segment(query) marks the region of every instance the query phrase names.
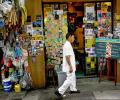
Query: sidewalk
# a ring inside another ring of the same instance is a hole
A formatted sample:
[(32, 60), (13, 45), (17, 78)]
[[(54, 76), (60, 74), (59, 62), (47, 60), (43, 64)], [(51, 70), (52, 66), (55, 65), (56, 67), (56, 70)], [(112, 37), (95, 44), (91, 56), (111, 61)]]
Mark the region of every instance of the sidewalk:
[[(78, 79), (77, 82), (77, 88), (82, 92), (79, 94), (74, 94), (70, 95), (67, 90), (66, 96), (67, 95), (68, 96), (63, 99), (64, 100), (120, 100), (120, 95), (119, 97), (120, 91), (120, 84), (117, 84), (117, 86), (115, 86), (114, 82), (105, 80), (100, 83), (98, 83), (98, 79), (96, 78), (86, 78), (84, 79)], [(57, 100), (57, 98), (54, 94), (54, 92), (56, 89), (52, 87), (50, 87), (46, 89), (41, 89), (30, 91), (26, 93), (25, 91), (23, 94), (23, 96), (19, 97), (19, 94), (15, 95), (15, 93), (11, 93), (7, 95), (3, 96), (2, 94), (2, 97), (0, 92), (0, 100)]]

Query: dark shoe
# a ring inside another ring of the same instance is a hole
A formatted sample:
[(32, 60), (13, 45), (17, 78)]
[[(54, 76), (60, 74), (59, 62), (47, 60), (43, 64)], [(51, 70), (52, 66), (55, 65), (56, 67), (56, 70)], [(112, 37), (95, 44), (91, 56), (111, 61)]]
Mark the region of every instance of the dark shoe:
[(70, 91), (70, 94), (79, 93), (80, 93), (80, 90), (76, 90), (78, 91)]
[(56, 94), (59, 99), (60, 100), (64, 99), (63, 98), (63, 96), (58, 92), (60, 91), (55, 91), (55, 96)]

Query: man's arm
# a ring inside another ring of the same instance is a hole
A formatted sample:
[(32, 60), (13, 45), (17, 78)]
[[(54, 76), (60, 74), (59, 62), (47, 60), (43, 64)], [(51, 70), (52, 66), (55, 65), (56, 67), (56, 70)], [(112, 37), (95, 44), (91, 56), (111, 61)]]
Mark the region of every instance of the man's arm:
[(72, 73), (73, 72), (72, 65), (70, 59), (71, 56), (69, 55), (70, 56), (66, 56), (66, 60), (70, 68), (69, 72)]

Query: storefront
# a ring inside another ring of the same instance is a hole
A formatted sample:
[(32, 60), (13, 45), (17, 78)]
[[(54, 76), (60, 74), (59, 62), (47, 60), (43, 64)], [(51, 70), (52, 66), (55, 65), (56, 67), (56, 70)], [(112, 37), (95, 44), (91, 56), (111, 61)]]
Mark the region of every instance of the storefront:
[(27, 34), (25, 34), (25, 28), (24, 26), (27, 18), (27, 14), (24, 0), (14, 1), (5, 1), (7, 0), (0, 2), (0, 47), (1, 51), (3, 51), (0, 56), (4, 55), (3, 56), (1, 59), (0, 64), (0, 86), (2, 83), (3, 88), (5, 92), (10, 92), (15, 89), (17, 88), (20, 90), (15, 90), (16, 92), (20, 92), (21, 90), (21, 88), (28, 89), (32, 86), (32, 83), (29, 71), (27, 70), (29, 69), (28, 64), (28, 60), (27, 43), (28, 43), (26, 39), (27, 38)]
[[(10, 83), (9, 86), (11, 88), (4, 90), (7, 92), (8, 89), (8, 91), (14, 90), (14, 87), (26, 89), (35, 88), (41, 88), (45, 87), (45, 69), (44, 50), (44, 44), (43, 27), (42, 6), (42, 4), (40, 0), (39, 1), (39, 3), (31, 1), (29, 2), (22, 0), (9, 0), (11, 1), (5, 0), (0, 0), (0, 54), (3, 54), (3, 60), (1, 55), (0, 62), (0, 85), (1, 83), (2, 85), (4, 89), (4, 84), (3, 84), (2, 83), (6, 82)], [(33, 9), (38, 9), (34, 11), (33, 10)]]
[[(45, 34), (45, 41), (46, 51), (47, 57), (46, 55), (47, 63), (48, 64), (54, 64), (56, 70), (60, 68), (62, 63), (62, 53), (61, 48), (64, 43), (65, 39), (65, 34), (68, 32), (74, 32), (75, 36), (75, 41), (73, 46), (76, 57), (76, 64), (77, 70), (76, 74), (78, 77), (85, 76), (97, 75), (98, 73), (97, 61), (96, 57), (95, 48), (95, 39), (98, 37), (105, 37), (110, 34), (112, 34), (112, 13), (113, 15), (112, 6), (112, 1), (108, 0), (100, 1), (85, 1), (83, 0), (79, 2), (77, 0), (76, 2), (74, 1), (60, 3), (60, 2), (54, 0), (52, 3), (52, 0), (50, 2), (46, 1), (43, 1), (44, 22)], [(55, 46), (50, 46), (53, 45)]]
[[(6, 37), (9, 36), (10, 38), (10, 44), (14, 46), (15, 46), (15, 42), (11, 40), (16, 40), (16, 41), (20, 40), (21, 44), (24, 44), (23, 49), (24, 47), (23, 51), (18, 50), (20, 45), (16, 45), (16, 56), (21, 56), (21, 52), (24, 52), (26, 57), (26, 54), (28, 53), (28, 61), (29, 69), (31, 74), (32, 82), (33, 87), (36, 88), (45, 87), (45, 81), (47, 80), (45, 71), (45, 68), (47, 73), (47, 68), (50, 64), (54, 66), (56, 71), (57, 71), (61, 70), (62, 62), (62, 45), (64, 44), (65, 40), (65, 35), (69, 32), (74, 32), (75, 36), (75, 41), (73, 45), (74, 50), (76, 57), (76, 65), (77, 69), (76, 73), (77, 77), (94, 76), (98, 75), (99, 69), (98, 63), (99, 59), (96, 58), (95, 47), (95, 42), (96, 38), (104, 37), (105, 38), (111, 38), (112, 34), (110, 33), (119, 33), (119, 21), (120, 21), (118, 4), (117, 3), (117, 8), (112, 5), (116, 3), (111, 0), (65, 0), (42, 0), (44, 1), (38, 0), (40, 2), (34, 2), (34, 4), (32, 0), (31, 1), (26, 3), (27, 10), (28, 10), (27, 15), (26, 14), (26, 12), (24, 12), (20, 13), (19, 20), (15, 17), (13, 17), (14, 21), (12, 21), (12, 24), (7, 23), (9, 24), (4, 23), (4, 19), (1, 16), (1, 12), (0, 15), (0, 34), (0, 46), (3, 47), (3, 43)], [(25, 71), (21, 68), (20, 59), (14, 60), (15, 56), (13, 54), (12, 56), (12, 51), (15, 52), (14, 50), (10, 49), (10, 55), (14, 61), (14, 65), (17, 64), (16, 66), (20, 66), (19, 74), (23, 74), (21, 73)], [(10, 68), (8, 68), (10, 72), (10, 74), (14, 72), (10, 62), (9, 60), (9, 64)], [(24, 28), (20, 26), (24, 26), (24, 22), (26, 21), (25, 15), (26, 16), (27, 16), (27, 24)], [(113, 9), (117, 11), (115, 12), (114, 13), (116, 13), (114, 17), (113, 11), (112, 7)], [(28, 34), (18, 34), (18, 32), (26, 33)], [(115, 29), (117, 30), (113, 31), (113, 24), (114, 24)], [(12, 9), (15, 16), (15, 9)], [(114, 35), (115, 37), (119, 37), (119, 34), (118, 35)], [(18, 26), (17, 19), (20, 22)], [(117, 69), (117, 73), (119, 77), (119, 72)], [(15, 35), (14, 37), (12, 34), (13, 32)], [(30, 43), (32, 44), (28, 46), (29, 42)], [(27, 49), (29, 51), (28, 52), (26, 52)], [(117, 65), (119, 66), (119, 61)], [(114, 23), (113, 22), (113, 18), (114, 19)], [(106, 59), (104, 59), (105, 61), (106, 63)], [(24, 11), (25, 9), (21, 10)], [(6, 29), (4, 27), (5, 25)], [(5, 71), (4, 69), (3, 72)], [(51, 72), (50, 75), (51, 77)]]

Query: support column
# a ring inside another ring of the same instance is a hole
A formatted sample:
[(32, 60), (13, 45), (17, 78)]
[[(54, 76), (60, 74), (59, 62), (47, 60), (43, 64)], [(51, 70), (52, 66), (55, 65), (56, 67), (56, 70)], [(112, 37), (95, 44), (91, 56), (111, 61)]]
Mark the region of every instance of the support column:
[[(118, 25), (116, 24), (119, 23), (120, 23), (120, 20), (116, 19), (117, 16), (120, 16), (120, 0), (113, 0), (114, 4), (114, 17), (113, 15), (114, 19), (114, 26)], [(117, 63), (117, 82), (120, 82), (120, 60), (118, 60)]]
[[(34, 89), (35, 88), (41, 88), (45, 87), (45, 65), (44, 52), (44, 48), (43, 48), (40, 53), (42, 54), (34, 56), (29, 56), (29, 60), (28, 58), (29, 63), (29, 67), (31, 70), (31, 75)], [(40, 0), (26, 0), (27, 15), (31, 17), (31, 21), (30, 24), (35, 21), (36, 21), (36, 16), (42, 16), (42, 1)], [(29, 24), (28, 22), (27, 24)]]

